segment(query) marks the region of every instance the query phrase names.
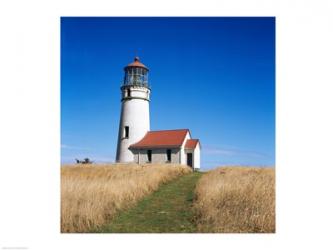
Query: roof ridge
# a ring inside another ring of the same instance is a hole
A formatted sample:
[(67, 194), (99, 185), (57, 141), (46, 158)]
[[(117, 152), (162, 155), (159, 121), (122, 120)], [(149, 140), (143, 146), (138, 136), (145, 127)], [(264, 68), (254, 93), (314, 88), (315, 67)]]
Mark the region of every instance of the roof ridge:
[(189, 131), (189, 129), (167, 129), (165, 130), (156, 130), (148, 131), (148, 133), (151, 132), (155, 132), (170, 131), (179, 131), (184, 130)]

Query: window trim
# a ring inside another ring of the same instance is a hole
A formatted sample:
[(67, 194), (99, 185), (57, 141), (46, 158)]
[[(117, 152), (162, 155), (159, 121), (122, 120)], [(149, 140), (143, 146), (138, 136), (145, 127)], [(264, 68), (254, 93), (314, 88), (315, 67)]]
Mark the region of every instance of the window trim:
[(124, 138), (128, 139), (129, 137), (129, 126), (124, 126), (124, 131), (123, 138)]

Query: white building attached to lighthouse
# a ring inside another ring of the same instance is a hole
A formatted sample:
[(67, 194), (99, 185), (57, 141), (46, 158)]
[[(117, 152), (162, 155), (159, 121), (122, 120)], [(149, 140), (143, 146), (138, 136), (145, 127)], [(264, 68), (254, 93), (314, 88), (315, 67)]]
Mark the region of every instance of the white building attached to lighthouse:
[(189, 129), (164, 130), (158, 131), (150, 131), (150, 120), (149, 111), (150, 93), (151, 91), (148, 82), (148, 68), (140, 62), (139, 58), (135, 57), (134, 61), (124, 68), (125, 74), (123, 83), (121, 87), (121, 111), (119, 127), (116, 161), (121, 163), (130, 162), (135, 162), (139, 164), (152, 163), (173, 163), (187, 165), (195, 169), (200, 169), (200, 150), (201, 148), (199, 139), (192, 139)]

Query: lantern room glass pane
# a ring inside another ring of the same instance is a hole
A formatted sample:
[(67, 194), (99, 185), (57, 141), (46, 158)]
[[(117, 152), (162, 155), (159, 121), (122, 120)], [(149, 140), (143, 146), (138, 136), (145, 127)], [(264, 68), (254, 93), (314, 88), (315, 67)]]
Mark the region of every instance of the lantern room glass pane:
[(128, 67), (130, 68), (126, 68), (125, 72), (124, 81), (124, 85), (129, 85), (148, 86), (148, 70), (144, 68), (138, 67)]

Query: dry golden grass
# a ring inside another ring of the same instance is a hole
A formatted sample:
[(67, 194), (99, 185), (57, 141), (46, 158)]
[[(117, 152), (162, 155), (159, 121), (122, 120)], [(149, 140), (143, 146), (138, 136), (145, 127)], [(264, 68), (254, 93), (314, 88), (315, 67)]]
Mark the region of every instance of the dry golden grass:
[(124, 165), (92, 165), (72, 166), (68, 165), (61, 168), (61, 232), (87, 232), (100, 226), (108, 222), (119, 211), (134, 205), (135, 203), (146, 195), (156, 190), (160, 185), (177, 177), (192, 172), (189, 168), (184, 166), (167, 164), (168, 165), (159, 165), (139, 166), (134, 164)]
[(203, 232), (238, 233), (275, 233), (275, 168), (260, 168), (238, 167), (222, 167), (211, 171), (204, 175), (199, 181), (196, 188), (196, 199), (194, 207), (198, 225), (198, 231)]

